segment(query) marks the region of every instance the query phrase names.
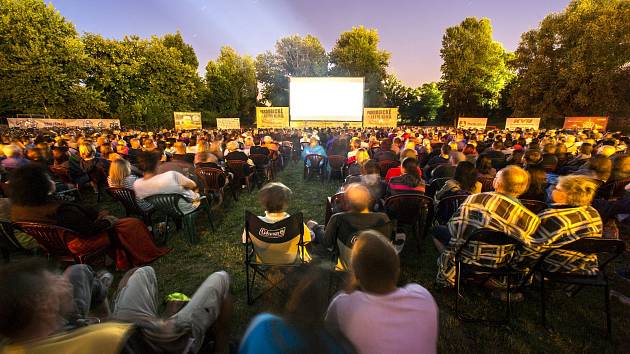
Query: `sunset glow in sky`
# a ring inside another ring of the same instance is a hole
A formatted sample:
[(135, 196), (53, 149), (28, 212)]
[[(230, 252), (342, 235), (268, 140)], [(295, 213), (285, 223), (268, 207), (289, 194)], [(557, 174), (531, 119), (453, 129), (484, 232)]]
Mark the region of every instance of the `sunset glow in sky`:
[(331, 49), (340, 33), (358, 25), (378, 29), (381, 41), (380, 47), (392, 53), (389, 71), (396, 74), (406, 85), (417, 86), (426, 82), (439, 80), (441, 60), (439, 54), (442, 37), (446, 28), (458, 24), (467, 16), (488, 17), (492, 21), (495, 39), (503, 43), (507, 50), (515, 50), (522, 33), (537, 26), (548, 13), (562, 11), (570, 0), (443, 0), (437, 1), (419, 0), (171, 0), (51, 0), (52, 4), (69, 20), (73, 22), (79, 32), (94, 32), (109, 38), (121, 38), (129, 33), (145, 37), (180, 31), (186, 42), (194, 47), (200, 63), (199, 71), (203, 73), (208, 60), (216, 58), (222, 45), (233, 46), (240, 53), (254, 56), (267, 50), (273, 50), (275, 42), (282, 37), (294, 34), (311, 34), (319, 38), (327, 51)]

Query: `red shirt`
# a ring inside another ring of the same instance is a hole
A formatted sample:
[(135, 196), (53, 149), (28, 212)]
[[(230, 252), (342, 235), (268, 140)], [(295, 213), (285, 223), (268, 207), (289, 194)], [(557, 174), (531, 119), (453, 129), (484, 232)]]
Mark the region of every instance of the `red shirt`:
[[(399, 167), (394, 167), (389, 169), (385, 177), (385, 182), (389, 182), (391, 178), (399, 176), (403, 174), (402, 166), (397, 166)], [(419, 167), (417, 168), (419, 176), (422, 177), (422, 172), (420, 168)]]

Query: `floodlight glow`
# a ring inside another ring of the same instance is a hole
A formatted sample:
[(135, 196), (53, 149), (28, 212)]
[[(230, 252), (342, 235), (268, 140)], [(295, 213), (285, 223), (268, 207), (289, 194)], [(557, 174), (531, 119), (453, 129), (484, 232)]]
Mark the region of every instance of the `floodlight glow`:
[(363, 78), (330, 77), (324, 78), (300, 77), (292, 77), (290, 80), (290, 112), (291, 120), (298, 121), (362, 121), (363, 105), (364, 83)]

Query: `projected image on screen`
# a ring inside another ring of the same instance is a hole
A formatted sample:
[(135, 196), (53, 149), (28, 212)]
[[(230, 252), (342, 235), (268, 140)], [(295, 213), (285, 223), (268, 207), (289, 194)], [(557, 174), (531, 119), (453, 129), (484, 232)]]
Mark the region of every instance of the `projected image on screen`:
[(310, 120), (325, 121), (362, 121), (363, 105), (364, 83), (363, 78), (310, 78), (298, 77), (296, 78), (290, 78), (290, 112), (291, 120), (298, 121), (306, 121)]

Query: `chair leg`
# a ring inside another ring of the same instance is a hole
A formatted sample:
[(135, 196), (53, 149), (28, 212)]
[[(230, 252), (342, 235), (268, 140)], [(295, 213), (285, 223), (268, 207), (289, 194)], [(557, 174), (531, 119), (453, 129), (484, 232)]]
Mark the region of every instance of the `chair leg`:
[(458, 261), (456, 265), (455, 284), (455, 311), (456, 317), (460, 318), (461, 315), (459, 311), (460, 291), (461, 282), (460, 281), (460, 270), (461, 265)]
[(250, 278), (250, 272), (249, 267), (247, 263), (245, 263), (246, 281), (246, 287), (247, 301), (248, 305), (252, 305), (251, 289), (250, 285), (250, 281), (249, 276)]
[(508, 273), (507, 278), (507, 287), (506, 291), (507, 291), (506, 316), (506, 322), (509, 322), (511, 318), (511, 277)]
[(541, 322), (544, 328), (545, 326), (546, 328), (546, 315), (545, 310), (546, 312), (545, 296), (544, 281), (544, 277), (541, 273), (540, 277), (541, 277), (540, 283), (540, 287), (541, 307)]

